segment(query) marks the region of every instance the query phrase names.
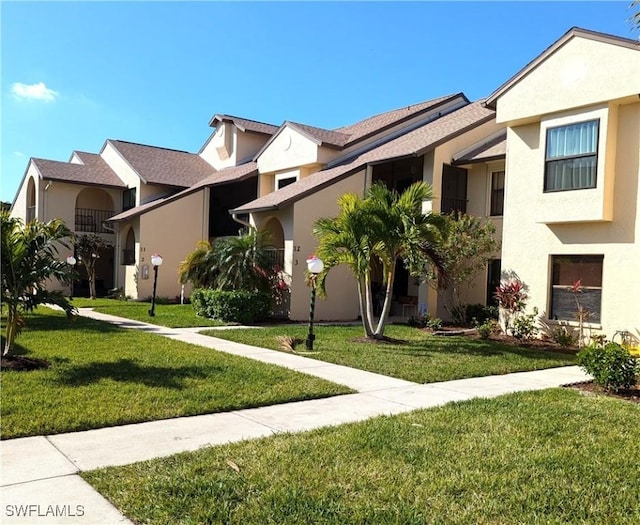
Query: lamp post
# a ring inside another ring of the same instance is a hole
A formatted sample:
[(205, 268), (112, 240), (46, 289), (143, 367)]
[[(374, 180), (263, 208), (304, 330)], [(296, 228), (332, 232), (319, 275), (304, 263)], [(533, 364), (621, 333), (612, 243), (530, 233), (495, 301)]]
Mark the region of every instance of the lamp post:
[(151, 263), (154, 269), (154, 279), (152, 299), (151, 308), (148, 313), (151, 317), (155, 316), (155, 304), (157, 284), (158, 272), (158, 267), (162, 264), (163, 260), (161, 256), (156, 253), (151, 256)]
[(315, 305), (317, 277), (319, 273), (323, 272), (324, 266), (323, 261), (316, 256), (313, 255), (306, 259), (307, 267), (310, 274), (310, 280), (311, 292), (309, 318), (308, 335), (306, 341), (306, 350), (313, 350), (313, 345), (315, 338), (313, 331), (313, 325)]
[[(71, 254), (69, 254), (66, 259), (67, 264), (68, 264), (73, 268), (74, 268), (77, 261), (75, 257)], [(72, 277), (70, 285), (70, 299), (72, 299), (74, 290), (73, 291), (74, 286), (74, 282), (73, 277)]]

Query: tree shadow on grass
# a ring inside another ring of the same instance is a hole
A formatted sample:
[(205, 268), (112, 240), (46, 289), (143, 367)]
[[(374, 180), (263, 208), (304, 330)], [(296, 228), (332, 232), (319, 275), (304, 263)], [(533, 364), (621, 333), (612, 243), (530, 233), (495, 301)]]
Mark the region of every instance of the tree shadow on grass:
[(28, 314), (24, 331), (54, 331), (79, 330), (87, 332), (106, 333), (116, 332), (120, 330), (118, 326), (78, 316), (68, 320), (65, 315), (55, 315), (33, 312)]
[(192, 366), (176, 368), (141, 365), (131, 359), (121, 359), (114, 362), (98, 362), (62, 371), (57, 379), (58, 382), (67, 386), (86, 386), (107, 379), (118, 382), (137, 383), (150, 387), (158, 387), (176, 389), (185, 389), (184, 381), (188, 379), (202, 379), (217, 373), (223, 374), (224, 367), (208, 367), (204, 370), (202, 367)]
[(431, 357), (437, 354), (445, 354), (475, 356), (496, 356), (512, 354), (523, 358), (538, 359), (543, 358), (560, 362), (565, 362), (572, 359), (571, 354), (554, 351), (548, 351), (504, 344), (500, 342), (475, 339), (454, 339), (449, 336), (437, 339), (433, 338), (421, 341), (412, 341), (405, 345), (387, 350), (394, 353), (419, 357)]

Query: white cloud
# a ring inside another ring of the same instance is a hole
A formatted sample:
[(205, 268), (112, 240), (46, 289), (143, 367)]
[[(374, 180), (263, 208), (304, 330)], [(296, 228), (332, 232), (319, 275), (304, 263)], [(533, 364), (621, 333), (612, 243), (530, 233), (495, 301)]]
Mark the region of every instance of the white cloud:
[(25, 154), (23, 152), (17, 151), (15, 151), (13, 152), (15, 156), (20, 157), (25, 157)]
[(31, 99), (42, 100), (46, 102), (53, 102), (59, 95), (59, 93), (49, 88), (42, 82), (31, 84), (26, 84), (17, 82), (12, 85), (12, 92), (18, 99)]

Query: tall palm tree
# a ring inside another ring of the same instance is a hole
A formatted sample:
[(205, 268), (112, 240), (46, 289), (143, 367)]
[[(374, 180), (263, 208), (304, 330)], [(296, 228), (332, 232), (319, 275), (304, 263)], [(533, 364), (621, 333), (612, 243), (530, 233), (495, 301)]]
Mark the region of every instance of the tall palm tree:
[[(425, 264), (431, 264), (442, 270), (442, 259), (439, 255), (438, 246), (445, 229), (445, 220), (439, 215), (422, 213), (422, 202), (431, 198), (431, 189), (425, 182), (418, 182), (407, 189), (402, 195), (379, 184), (372, 185), (363, 199), (354, 194), (345, 194), (338, 201), (340, 212), (337, 217), (317, 219), (313, 231), (319, 240), (318, 255), (325, 261), (326, 271), (340, 264), (347, 264), (356, 278), (363, 325), (366, 336), (379, 339), (383, 337), (391, 306), (396, 261), (403, 259), (413, 275), (425, 275)], [(385, 300), (377, 325), (374, 330), (373, 302), (371, 295), (371, 266), (377, 259), (382, 265)]]
[[(366, 202), (354, 193), (346, 193), (339, 198), (340, 214), (334, 218), (322, 218), (315, 221), (313, 228), (313, 234), (319, 239), (318, 254), (325, 264), (324, 277), (330, 269), (340, 264), (346, 264), (351, 270), (356, 279), (362, 323), (367, 337), (373, 337), (373, 303), (371, 293), (371, 268), (374, 240), (371, 234), (371, 218), (366, 209)], [(320, 284), (324, 285), (324, 278)]]
[(381, 184), (374, 184), (369, 187), (366, 200), (368, 212), (372, 217), (371, 225), (375, 239), (374, 254), (382, 262), (383, 284), (385, 291), (385, 300), (377, 326), (373, 334), (375, 338), (383, 338), (391, 306), (397, 260), (402, 259), (414, 275), (419, 274), (425, 264), (430, 264), (443, 271), (442, 257), (438, 253), (438, 247), (445, 232), (446, 220), (438, 214), (423, 213), (422, 209), (423, 201), (432, 199), (432, 189), (427, 183), (421, 181), (413, 184), (401, 194)]
[(10, 217), (7, 211), (1, 211), (0, 216), (0, 238), (1, 278), (2, 286), (1, 297), (2, 303), (7, 309), (6, 337), (3, 356), (10, 355), (14, 348), (15, 340), (25, 325), (24, 313), (35, 309), (38, 305), (46, 303), (61, 306), (69, 317), (75, 315), (75, 309), (61, 291), (48, 291), (45, 285), (47, 280), (56, 279), (64, 284), (70, 283), (74, 275), (73, 267), (58, 258), (58, 246), (69, 247), (65, 239), (70, 238), (73, 234), (59, 218), (45, 223), (35, 220), (24, 226), (20, 219)]

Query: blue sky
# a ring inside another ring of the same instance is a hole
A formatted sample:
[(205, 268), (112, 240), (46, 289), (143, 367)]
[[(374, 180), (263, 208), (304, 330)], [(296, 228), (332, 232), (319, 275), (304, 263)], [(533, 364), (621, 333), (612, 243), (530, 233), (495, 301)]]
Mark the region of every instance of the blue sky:
[(208, 122), (215, 113), (226, 113), (276, 124), (291, 120), (328, 128), (340, 127), (377, 113), (462, 90), (471, 100), (486, 96), (573, 26), (637, 39), (629, 23), (629, 1), (585, 2), (104, 2), (1, 2), (1, 200), (11, 202), (31, 156), (67, 161), (74, 149), (98, 153), (107, 137), (197, 152), (210, 133)]

